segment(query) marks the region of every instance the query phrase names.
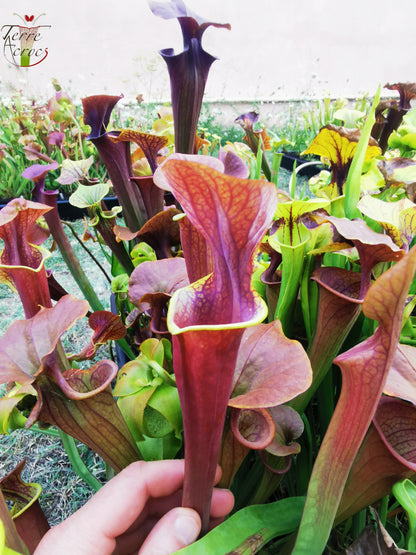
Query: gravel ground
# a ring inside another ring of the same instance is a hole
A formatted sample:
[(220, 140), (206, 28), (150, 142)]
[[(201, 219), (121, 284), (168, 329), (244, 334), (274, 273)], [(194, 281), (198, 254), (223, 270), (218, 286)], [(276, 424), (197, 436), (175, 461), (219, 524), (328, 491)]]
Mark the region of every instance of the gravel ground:
[[(56, 525), (84, 504), (94, 493), (90, 487), (74, 472), (59, 439), (27, 430), (17, 430), (8, 436), (0, 436), (0, 478), (12, 470), (21, 460), (26, 459), (26, 464), (21, 476), (27, 483), (34, 482), (39, 483), (42, 487), (42, 493), (40, 499), (41, 506), (51, 526)], [(101, 481), (105, 482), (105, 467), (102, 460), (83, 445), (78, 443), (78, 447), (84, 461), (92, 473)]]

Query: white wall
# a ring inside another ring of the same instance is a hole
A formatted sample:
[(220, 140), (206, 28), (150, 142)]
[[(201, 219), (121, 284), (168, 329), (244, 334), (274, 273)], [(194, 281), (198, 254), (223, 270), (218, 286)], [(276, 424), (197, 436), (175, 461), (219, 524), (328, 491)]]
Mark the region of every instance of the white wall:
[[(379, 83), (402, 81), (416, 81), (415, 38), (416, 0), (410, 0), (337, 0), (187, 0), (187, 4), (196, 12), (214, 21), (231, 23), (232, 30), (208, 28), (203, 43), (207, 51), (221, 58), (212, 65), (206, 92), (206, 99), (244, 100), (263, 99), (280, 100), (317, 97), (328, 92), (334, 97), (343, 96), (355, 97), (367, 92), (373, 95)], [(144, 0), (75, 0), (64, 2), (57, 0), (18, 0), (12, 1), (0, 0), (0, 25), (17, 23), (21, 20), (12, 13), (35, 15), (45, 12), (38, 24), (51, 24), (51, 29), (43, 34), (49, 49), (49, 57), (36, 67), (20, 68), (9, 65), (0, 51), (0, 90), (5, 96), (14, 88), (21, 89), (26, 96), (46, 97), (52, 93), (51, 80), (54, 76), (76, 97), (99, 93), (116, 94), (123, 93), (130, 99), (142, 92), (146, 100), (166, 101), (169, 97), (168, 78), (164, 63), (157, 55), (158, 50), (165, 47), (181, 48), (181, 33), (177, 20), (167, 21), (153, 16)]]

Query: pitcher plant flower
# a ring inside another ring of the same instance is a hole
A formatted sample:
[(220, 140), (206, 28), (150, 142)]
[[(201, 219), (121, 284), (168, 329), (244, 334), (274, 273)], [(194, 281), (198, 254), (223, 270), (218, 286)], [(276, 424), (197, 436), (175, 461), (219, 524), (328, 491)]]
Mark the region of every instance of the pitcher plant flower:
[(50, 256), (50, 252), (40, 246), (47, 237), (41, 227), (37, 225), (37, 221), (52, 208), (48, 206), (23, 199), (13, 199), (0, 212), (0, 237), (4, 242), (4, 247), (0, 255), (0, 280), (18, 291), (27, 319), (31, 317), (38, 312), (40, 306), (51, 307), (51, 303), (45, 266), (45, 259)]
[[(349, 129), (329, 124), (320, 130), (319, 134), (314, 138), (306, 150), (302, 153), (303, 155), (312, 154), (320, 156), (330, 165), (332, 173), (330, 185), (325, 190), (325, 195), (332, 200), (337, 197), (343, 195), (343, 189), (358, 143), (360, 136), (360, 131), (356, 129)], [(381, 151), (377, 143), (374, 139), (370, 138), (364, 159), (368, 160), (380, 154)]]
[[(383, 154), (389, 145), (389, 139), (399, 127), (403, 120), (403, 118), (411, 108), (410, 101), (416, 97), (416, 83), (407, 82), (407, 83), (400, 82), (392, 84), (386, 83), (383, 88), (397, 91), (399, 94), (399, 101), (393, 100), (388, 107), (387, 113), (384, 120), (378, 141)], [(381, 108), (387, 109), (382, 104)]]
[(309, 484), (306, 502), (296, 544), (293, 553), (297, 555), (305, 553), (322, 553), (329, 535), (349, 472), (377, 408), (398, 343), (404, 307), (410, 285), (416, 270), (416, 246), (391, 268), (380, 276), (371, 286), (364, 299), (362, 310), (367, 317), (379, 322), (379, 326), (371, 337), (336, 358), (334, 362), (341, 367), (343, 382), (340, 397), (317, 457)]
[(335, 522), (339, 523), (366, 507), (375, 503), (390, 493), (395, 483), (405, 478), (415, 479), (416, 474), (415, 435), (416, 411), (415, 406), (400, 399), (384, 396), (380, 400), (372, 422), (350, 472), (337, 514)]
[(165, 2), (150, 0), (148, 5), (154, 14), (165, 19), (177, 18), (182, 30), (184, 50), (179, 54), (175, 54), (172, 48), (162, 49), (160, 53), (167, 65), (170, 78), (175, 137), (175, 152), (180, 153), (191, 154), (196, 153), (194, 147), (198, 121), (201, 108), (204, 91), (210, 68), (216, 58), (204, 50), (201, 43), (203, 34), (209, 26), (231, 29), (231, 25), (210, 22), (199, 16), (189, 9), (182, 0), (172, 0)]
[(255, 156), (257, 156), (258, 149), (261, 148), (262, 152), (262, 159), (261, 164), (264, 174), (269, 181), (271, 180), (271, 170), (265, 154), (265, 150), (271, 150), (271, 142), (265, 128), (258, 130), (254, 130), (254, 126), (258, 121), (260, 115), (256, 112), (252, 111), (241, 115), (235, 119), (235, 122), (242, 126), (245, 132), (244, 140), (249, 146)]
[[(27, 461), (23, 459), (13, 470), (0, 480), (0, 495), (3, 494), (5, 499), (13, 503), (11, 514), (18, 535), (22, 538), (30, 553), (33, 553), (43, 536), (50, 528), (49, 524), (39, 503), (39, 499), (42, 489), (40, 485), (35, 483), (27, 483), (22, 479), (21, 474)], [(0, 509), (0, 521), (3, 517)]]
[[(155, 174), (155, 183), (162, 188), (172, 191), (182, 206), (190, 223), (203, 238), (212, 255), (212, 271), (195, 282), (190, 275), (191, 285), (178, 290), (173, 295), (168, 309), (167, 326), (173, 337), (174, 368), (183, 414), (185, 441), (185, 476), (183, 496), (183, 505), (195, 508), (201, 516), (203, 532), (207, 531), (211, 497), (226, 411), (231, 391), (237, 354), (244, 329), (262, 322), (267, 314), (267, 307), (251, 287), (251, 278), (254, 252), (271, 223), (277, 202), (276, 190), (273, 184), (259, 180), (245, 180), (221, 174), (222, 162), (214, 160), (218, 169), (185, 160), (168, 158)], [(193, 244), (186, 247), (192, 253)]]
[[(299, 342), (289, 339), (284, 335), (281, 322), (276, 319), (268, 324), (260, 324), (249, 327), (244, 331), (238, 353), (234, 374), (231, 397), (228, 403), (230, 410), (229, 426), (234, 437), (229, 434), (226, 426), (221, 452), (221, 467), (223, 471), (221, 482), (222, 487), (230, 486), (233, 477), (250, 449), (273, 455), (275, 460), (283, 463), (278, 473), (282, 476), (291, 466), (291, 454), (299, 453), (300, 446), (293, 441), (303, 432), (303, 425), (300, 417), (292, 408), (283, 405), (308, 389), (312, 381), (312, 371), (307, 354)], [(272, 488), (278, 487), (274, 482)]]
[(48, 165), (34, 164), (23, 171), (22, 176), (31, 180), (35, 183), (34, 193), (35, 197), (39, 202), (43, 203), (51, 208), (44, 216), (50, 230), (71, 273), (88, 301), (94, 310), (102, 310), (103, 307), (85, 273), (80, 263), (64, 230), (63, 225), (59, 216), (57, 206), (57, 202), (58, 190), (45, 190), (45, 180), (48, 172), (57, 168), (58, 164), (54, 163)]
[(122, 96), (96, 95), (83, 98), (82, 102), (84, 113), (84, 122), (92, 127), (88, 138), (94, 144), (107, 170), (116, 194), (123, 209), (123, 213), (127, 224), (131, 231), (138, 231), (146, 221), (146, 211), (143, 199), (139, 189), (131, 180), (133, 173), (130, 152), (130, 142), (115, 143), (108, 135), (107, 129), (112, 111), (115, 106)]
[(158, 163), (158, 154), (168, 143), (168, 137), (127, 129), (123, 129), (118, 134), (110, 133), (109, 136), (112, 141), (116, 143), (121, 142), (134, 142), (143, 153), (150, 167), (151, 175), (132, 176), (131, 178), (138, 186), (142, 196), (146, 211), (146, 221), (163, 210), (164, 202), (164, 198), (163, 191), (154, 185), (152, 175), (156, 170)]

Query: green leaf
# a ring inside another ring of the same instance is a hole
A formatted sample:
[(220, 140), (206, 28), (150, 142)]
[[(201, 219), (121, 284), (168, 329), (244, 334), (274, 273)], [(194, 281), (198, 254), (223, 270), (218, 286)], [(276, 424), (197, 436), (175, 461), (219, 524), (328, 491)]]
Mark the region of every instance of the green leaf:
[(264, 505), (253, 505), (240, 510), (210, 532), (200, 540), (180, 551), (181, 555), (222, 555), (229, 553), (234, 555), (255, 553), (271, 539), (291, 533), (296, 530), (299, 523), (304, 503), (304, 497), (291, 497), (272, 503)]
[(159, 411), (155, 410), (148, 404), (145, 408), (144, 413), (143, 425), (144, 434), (149, 437), (161, 438), (172, 431), (172, 428), (167, 420), (163, 416)]
[(0, 434), (7, 434), (12, 430), (18, 428), (22, 428), (25, 426), (26, 418), (19, 411), (16, 407), (23, 400), (26, 395), (36, 396), (36, 390), (31, 385), (21, 386), (19, 384), (15, 384), (13, 388), (8, 391), (0, 400)]
[(145, 388), (152, 387), (156, 387), (158, 383), (154, 383), (154, 377), (148, 364), (147, 361), (139, 357), (132, 361), (127, 362), (120, 370), (117, 377), (117, 381), (113, 391), (114, 397), (124, 397), (136, 393), (138, 393)]
[(409, 525), (409, 531), (407, 537), (407, 549), (412, 552), (416, 552), (416, 485), (408, 479), (398, 482), (393, 486), (392, 491), (397, 500), (400, 503), (407, 513)]
[(124, 273), (122, 273), (113, 278), (112, 282), (111, 283), (111, 288), (114, 293), (128, 293), (129, 278), (128, 274)]
[(134, 246), (130, 254), (133, 261), (135, 267), (143, 262), (156, 260), (156, 255), (154, 249), (144, 242), (141, 242)]
[(357, 208), (357, 204), (360, 196), (361, 186), (361, 176), (363, 166), (366, 156), (372, 128), (375, 121), (375, 111), (380, 99), (381, 86), (379, 86), (369, 113), (362, 129), (361, 134), (347, 178), (345, 185), (345, 214), (350, 219), (361, 216)]
[(253, 273), (251, 282), (252, 286), (255, 290), (263, 299), (266, 303), (267, 296), (266, 298), (266, 285), (261, 279), (262, 275), (266, 269), (266, 265), (259, 264)]
[(391, 148), (397, 148), (401, 150), (401, 154), (405, 154), (409, 151), (416, 150), (416, 133), (409, 133), (401, 136), (395, 131), (390, 135), (388, 143)]
[(353, 109), (349, 109), (344, 107), (334, 112), (333, 118), (342, 121), (344, 126), (348, 128), (353, 128), (357, 127), (357, 121), (361, 120), (365, 117), (365, 112)]
[(162, 438), (154, 438), (144, 437), (144, 439), (137, 444), (143, 456), (145, 461), (173, 459), (175, 457), (182, 445), (182, 439), (178, 439), (172, 431), (171, 433), (166, 435)]
[(366, 194), (358, 203), (357, 206), (362, 213), (366, 216), (381, 224), (387, 233), (399, 247), (405, 248), (407, 250), (413, 238), (416, 234), (416, 205), (407, 198), (401, 199), (395, 202), (387, 202)]
[(109, 191), (109, 187), (108, 183), (97, 183), (99, 184), (89, 186), (79, 185), (77, 189), (69, 198), (70, 204), (79, 208), (85, 208), (100, 204), (101, 200), (107, 195)]
[(406, 155), (407, 151), (416, 150), (416, 108), (412, 108), (403, 118), (402, 123), (399, 128), (390, 135), (388, 143), (391, 148), (399, 148), (402, 155)]
[(306, 201), (297, 200), (287, 203), (278, 203), (276, 217), (280, 219), (280, 225), (276, 233), (269, 238), (269, 243), (271, 247), (282, 254), (282, 277), (279, 298), (275, 313), (275, 317), (280, 319), (286, 335), (290, 335), (289, 328), (292, 317), (292, 310), (296, 300), (304, 263), (304, 258), (307, 244), (311, 237), (311, 232), (302, 222), (302, 216), (317, 209), (329, 206), (329, 201), (321, 199)]
[[(171, 355), (169, 342), (150, 338), (143, 342), (140, 348), (141, 354), (134, 360), (127, 363), (120, 369), (113, 393), (118, 398), (118, 404), (129, 427), (137, 442), (145, 441), (145, 435), (149, 438), (162, 438), (174, 432), (175, 436), (180, 440), (182, 431), (182, 416), (177, 388), (173, 377), (163, 368), (165, 351), (169, 360)], [(152, 444), (153, 448), (157, 444)]]
[[(180, 439), (183, 426), (182, 425), (182, 415), (179, 398), (178, 391), (176, 388), (168, 385), (163, 385), (158, 387), (148, 402), (148, 407), (150, 407), (162, 417), (169, 425), (169, 433), (173, 427), (173, 430), (176, 436)], [(166, 431), (161, 435), (166, 435)], [(148, 436), (152, 435), (145, 432)]]
[(138, 394), (127, 395), (119, 398), (117, 404), (130, 431), (135, 441), (140, 442), (144, 440), (143, 430), (144, 412), (149, 399), (155, 391), (156, 387), (142, 388)]
[(64, 185), (70, 185), (88, 176), (88, 172), (94, 160), (93, 156), (91, 156), (87, 159), (77, 160), (64, 159), (62, 163), (61, 172), (60, 176), (56, 180), (59, 184)]
[(380, 160), (374, 157), (369, 163), (369, 168), (361, 177), (361, 190), (365, 192), (378, 192), (385, 184), (385, 180), (378, 166)]
[(143, 354), (145, 358), (155, 361), (158, 365), (162, 366), (164, 359), (164, 345), (158, 340), (154, 338), (150, 338), (142, 343), (140, 347), (140, 350)]

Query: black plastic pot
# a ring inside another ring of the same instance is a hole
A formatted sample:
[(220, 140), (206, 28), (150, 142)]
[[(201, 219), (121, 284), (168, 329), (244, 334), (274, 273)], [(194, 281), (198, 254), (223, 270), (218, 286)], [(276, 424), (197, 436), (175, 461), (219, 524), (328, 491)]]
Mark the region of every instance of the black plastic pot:
[[(81, 209), (71, 205), (67, 199), (58, 199), (57, 202), (59, 215), (61, 219), (70, 221), (82, 218), (85, 215), (87, 215), (87, 209)], [(106, 197), (103, 199), (108, 209), (110, 209), (119, 204), (117, 197)], [(4, 207), (9, 201), (7, 200), (0, 200), (0, 209)]]
[[(300, 156), (300, 155), (292, 153), (284, 153), (281, 162), (281, 167), (289, 171), (293, 171), (294, 166), (295, 162), (297, 168), (304, 163), (312, 161), (312, 159)], [(309, 178), (317, 174), (320, 170), (325, 168), (317, 157), (316, 161), (316, 165), (312, 166), (303, 167), (298, 174)]]
[[(60, 218), (64, 220), (75, 220), (81, 218), (85, 215), (87, 215), (87, 209), (81, 209), (71, 205), (68, 200), (62, 199), (58, 199), (57, 202), (58, 206), (58, 210)], [(102, 200), (104, 200), (106, 207), (110, 210), (115, 206), (119, 204), (118, 197), (106, 197)]]

